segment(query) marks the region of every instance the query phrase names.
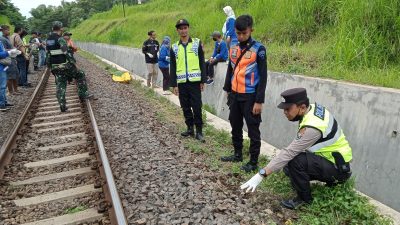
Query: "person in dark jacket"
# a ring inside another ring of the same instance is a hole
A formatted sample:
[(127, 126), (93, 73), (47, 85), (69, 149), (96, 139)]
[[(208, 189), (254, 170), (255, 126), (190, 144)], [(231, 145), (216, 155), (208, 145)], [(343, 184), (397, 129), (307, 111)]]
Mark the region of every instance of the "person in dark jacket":
[(158, 70), (157, 65), (158, 61), (157, 54), (159, 50), (159, 43), (156, 39), (156, 32), (152, 30), (148, 32), (149, 39), (144, 42), (142, 47), (142, 51), (145, 56), (145, 60), (147, 65), (148, 73), (147, 82), (147, 86), (150, 87), (155, 88), (158, 75)]
[(167, 95), (171, 92), (168, 92), (169, 88), (170, 76), (169, 70), (170, 58), (170, 38), (169, 36), (165, 36), (161, 45), (160, 52), (158, 60), (159, 64), (159, 67), (163, 75), (163, 94), (165, 95)]
[(234, 154), (230, 156), (222, 157), (221, 161), (241, 162), (243, 159), (242, 153), (243, 143), (243, 118), (245, 119), (248, 130), (248, 135), (250, 139), (250, 146), (249, 151), (251, 160), (240, 168), (248, 173), (257, 169), (258, 159), (260, 152), (261, 142), (260, 131), (259, 127), (261, 122), (261, 116), (262, 106), (264, 102), (267, 79), (267, 70), (266, 49), (261, 43), (254, 40), (251, 36), (253, 29), (253, 18), (249, 15), (242, 15), (236, 19), (235, 27), (239, 43), (232, 45), (230, 49), (230, 62), (228, 65), (225, 82), (223, 89), (228, 95), (228, 103), (230, 111), (229, 119), (232, 129), (231, 133), (234, 150)]

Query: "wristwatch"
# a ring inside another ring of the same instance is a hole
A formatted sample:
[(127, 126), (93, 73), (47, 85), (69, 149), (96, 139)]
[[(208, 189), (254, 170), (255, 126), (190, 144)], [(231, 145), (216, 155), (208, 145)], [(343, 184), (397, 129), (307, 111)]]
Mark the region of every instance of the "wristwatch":
[(266, 170), (263, 168), (259, 170), (259, 174), (264, 177), (265, 177), (269, 176), (266, 174)]

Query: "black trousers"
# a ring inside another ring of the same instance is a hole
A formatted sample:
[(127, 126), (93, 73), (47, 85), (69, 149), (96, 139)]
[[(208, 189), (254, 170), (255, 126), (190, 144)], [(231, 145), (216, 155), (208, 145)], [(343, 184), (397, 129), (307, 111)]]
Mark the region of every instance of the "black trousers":
[(169, 68), (168, 67), (166, 68), (161, 68), (160, 66), (160, 69), (163, 75), (163, 90), (165, 91), (169, 90), (169, 86), (170, 78)]
[(243, 140), (243, 117), (246, 123), (248, 130), (248, 135), (250, 139), (250, 146), (249, 150), (250, 156), (250, 161), (257, 164), (260, 151), (261, 144), (260, 131), (259, 127), (261, 122), (261, 115), (253, 115), (252, 111), (255, 101), (255, 94), (240, 94), (230, 93), (228, 97), (230, 111), (229, 118), (232, 129), (231, 133), (232, 135), (232, 140), (236, 156), (242, 156)]
[(340, 173), (333, 163), (321, 156), (311, 153), (301, 153), (291, 160), (288, 164), (284, 169), (285, 174), (289, 176), (291, 181), (292, 186), (296, 191), (298, 195), (303, 201), (310, 202), (312, 201), (312, 198), (310, 185), (310, 181), (315, 180), (325, 182), (328, 186), (332, 186), (338, 183), (343, 183), (351, 176), (351, 172), (349, 173)]
[(213, 60), (213, 62), (210, 62), (209, 60), (206, 62), (207, 76), (212, 79), (214, 76), (214, 66), (218, 64), (219, 62), (223, 62), (226, 60), (220, 59), (215, 59), (217, 60)]
[(187, 126), (194, 126), (195, 124), (196, 128), (201, 128), (203, 124), (202, 117), (202, 102), (201, 95), (200, 82), (191, 82), (187, 81), (186, 83), (178, 84), (180, 104), (184, 114), (185, 122)]

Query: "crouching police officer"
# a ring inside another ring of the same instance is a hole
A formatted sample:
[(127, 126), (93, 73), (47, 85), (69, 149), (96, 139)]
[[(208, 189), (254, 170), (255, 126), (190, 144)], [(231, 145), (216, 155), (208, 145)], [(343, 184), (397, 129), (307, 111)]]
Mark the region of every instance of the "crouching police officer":
[(61, 112), (65, 112), (67, 110), (65, 96), (66, 91), (67, 81), (73, 78), (77, 79), (78, 89), (78, 94), (81, 100), (91, 97), (93, 95), (89, 95), (86, 82), (85, 73), (77, 68), (75, 64), (76, 62), (72, 55), (68, 51), (68, 45), (64, 38), (60, 36), (62, 33), (61, 29), (63, 25), (60, 21), (55, 21), (52, 28), (53, 32), (49, 36), (46, 41), (47, 57), (47, 62), (48, 66), (51, 70), (51, 72), (55, 75), (57, 87), (57, 98), (60, 105)]
[(345, 182), (351, 175), (349, 162), (352, 160), (352, 150), (342, 130), (334, 116), (323, 106), (317, 103), (313, 104), (309, 104), (309, 100), (307, 96), (306, 89), (302, 88), (288, 89), (280, 95), (286, 100), (277, 106), (284, 110), (285, 115), (289, 121), (299, 121), (297, 136), (288, 147), (284, 149), (275, 157), (262, 169), (240, 188), (254, 191), (259, 183), (270, 174), (283, 168), (286, 175), (290, 177), (292, 187), (297, 191), (297, 198), (282, 201), (281, 203), (285, 208), (294, 209), (306, 203), (312, 203), (312, 199), (310, 185), (310, 180), (317, 180), (326, 183), (327, 186), (333, 186), (339, 183)]
[(195, 138), (204, 143), (204, 139), (202, 129), (203, 124), (202, 117), (202, 100), (201, 92), (204, 88), (204, 84), (206, 80), (204, 54), (200, 40), (196, 38), (191, 38), (189, 35), (189, 22), (185, 19), (179, 19), (175, 26), (180, 37), (180, 40), (174, 43), (170, 51), (171, 58), (170, 67), (171, 83), (171, 87), (173, 87), (174, 94), (179, 96), (180, 104), (185, 118), (185, 122), (187, 126), (187, 130), (181, 133), (182, 136), (194, 136), (194, 124), (196, 127), (196, 133)]

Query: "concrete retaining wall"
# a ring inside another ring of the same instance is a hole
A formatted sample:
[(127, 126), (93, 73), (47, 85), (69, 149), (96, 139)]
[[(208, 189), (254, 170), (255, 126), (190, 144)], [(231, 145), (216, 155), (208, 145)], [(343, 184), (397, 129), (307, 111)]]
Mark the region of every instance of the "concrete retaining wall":
[[(318, 102), (326, 106), (336, 117), (353, 149), (353, 156), (354, 160), (352, 164), (353, 173), (356, 177), (356, 183), (357, 189), (371, 197), (395, 209), (400, 212), (400, 165), (398, 161), (400, 157), (400, 91), (395, 89), (381, 88), (323, 79), (269, 72), (268, 83), (265, 102), (262, 115), (263, 122), (261, 126), (262, 138), (267, 142), (279, 148), (287, 146), (295, 135), (297, 123), (288, 122), (282, 111), (275, 107), (281, 100), (280, 93), (288, 88), (303, 87), (307, 89), (311, 102)], [(143, 55), (139, 49), (96, 43), (77, 43), (80, 48), (98, 55), (132, 71), (136, 74), (145, 77), (147, 73)], [(216, 69), (215, 83), (207, 87), (203, 95), (203, 102), (214, 107), (218, 116), (226, 120), (228, 116), (228, 111), (225, 103), (226, 97), (222, 90), (223, 83), (225, 78), (226, 64), (220, 62)], [(162, 76), (160, 71), (157, 84), (161, 85)]]

